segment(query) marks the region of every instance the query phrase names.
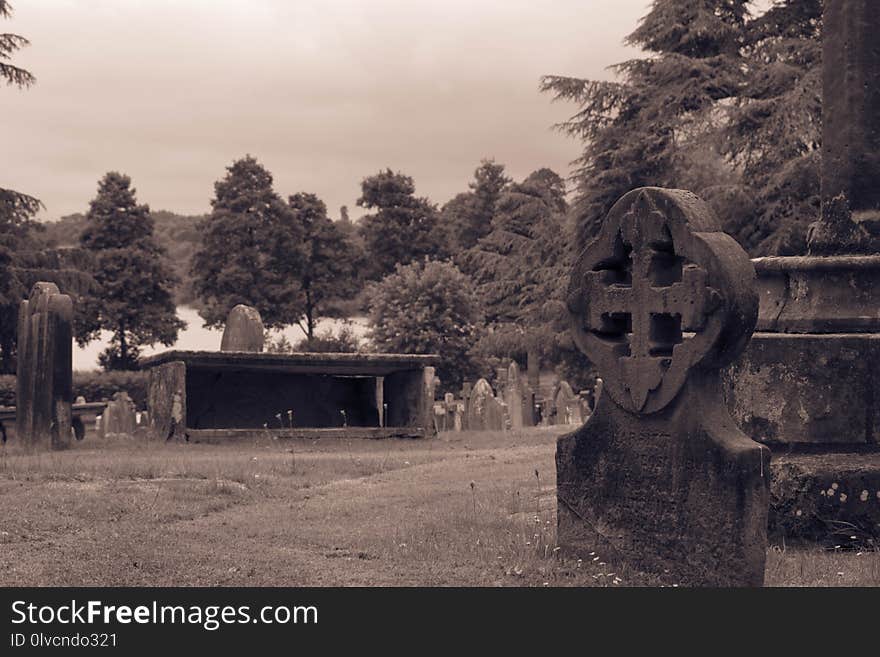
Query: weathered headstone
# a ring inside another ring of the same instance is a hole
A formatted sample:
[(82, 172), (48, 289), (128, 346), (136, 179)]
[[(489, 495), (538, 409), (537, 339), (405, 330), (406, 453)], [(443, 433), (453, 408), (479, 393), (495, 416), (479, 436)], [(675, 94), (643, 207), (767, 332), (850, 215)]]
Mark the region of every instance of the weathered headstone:
[(125, 391), (114, 393), (113, 399), (107, 406), (102, 416), (102, 421), (99, 434), (101, 438), (118, 435), (132, 436), (137, 425), (135, 404)]
[(468, 426), (470, 430), (502, 430), (504, 426), (503, 410), (500, 403), (496, 400), (491, 386), (486, 380), (481, 378), (474, 386), (471, 392), (467, 415)]
[(570, 385), (567, 381), (560, 381), (555, 392), (554, 402), (556, 410), (556, 420), (557, 424), (582, 424), (582, 419), (579, 407), (578, 399)]
[(18, 348), (16, 412), (17, 434), (22, 444), (31, 447), (45, 446), (54, 449), (62, 449), (70, 446), (72, 429), (72, 331), (73, 305), (70, 297), (60, 293), (55, 283), (39, 282), (34, 285), (28, 299), (20, 303), (18, 325)]
[(221, 351), (254, 352), (262, 352), (265, 339), (264, 335), (265, 329), (259, 313), (256, 309), (246, 305), (240, 304), (234, 307), (228, 315), (221, 342)]
[(644, 187), (626, 194), (611, 210), (599, 234), (580, 255), (572, 274), (568, 302), (574, 340), (602, 374), (605, 391), (589, 421), (578, 431), (560, 438), (557, 447), (558, 540), (563, 549), (595, 553), (691, 585), (761, 585), (764, 577), (770, 452), (737, 429), (726, 411), (721, 394), (719, 369), (741, 353), (753, 330), (757, 314), (754, 269), (742, 248), (721, 230), (709, 208), (691, 192)]
[(472, 385), (469, 381), (465, 380), (462, 385), (461, 396), (463, 406), (462, 421), (462, 430), (469, 430), (468, 417), (468, 409), (470, 405), (470, 401), (472, 392)]
[(507, 411), (510, 421), (510, 427), (514, 430), (522, 429), (523, 425), (523, 392), (518, 365), (515, 361), (511, 361), (507, 371), (506, 384), (504, 388), (504, 401), (507, 406)]

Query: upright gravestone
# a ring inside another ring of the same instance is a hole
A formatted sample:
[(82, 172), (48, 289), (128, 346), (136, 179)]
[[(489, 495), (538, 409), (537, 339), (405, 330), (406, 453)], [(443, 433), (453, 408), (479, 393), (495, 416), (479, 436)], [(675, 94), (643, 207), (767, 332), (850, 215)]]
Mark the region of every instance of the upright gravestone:
[(262, 352), (265, 339), (264, 335), (265, 329), (259, 313), (256, 309), (246, 305), (240, 304), (234, 307), (228, 315), (221, 342), (221, 351), (256, 352)]
[(504, 400), (507, 406), (507, 410), (510, 421), (511, 429), (515, 430), (522, 429), (523, 425), (523, 392), (518, 365), (515, 361), (511, 361), (507, 371), (506, 383), (504, 389)]
[(754, 270), (741, 246), (721, 231), (709, 208), (689, 191), (642, 188), (626, 194), (610, 211), (597, 238), (581, 253), (572, 274), (568, 302), (575, 342), (597, 367), (606, 389), (589, 421), (580, 429), (559, 439), (557, 449), (558, 541), (563, 548), (591, 552), (692, 585), (762, 585), (764, 573), (769, 485), (769, 451), (736, 428), (722, 401), (719, 369), (741, 353), (753, 330), (757, 314)]
[(504, 426), (503, 410), (500, 403), (496, 400), (491, 386), (486, 380), (482, 378), (476, 382), (471, 392), (467, 413), (467, 422), (469, 430), (502, 430)]
[(113, 394), (113, 400), (109, 402), (102, 415), (102, 421), (99, 433), (100, 437), (115, 435), (133, 436), (137, 424), (135, 405), (125, 390)]
[(34, 286), (28, 299), (20, 303), (18, 325), (18, 347), (16, 412), (17, 434), (22, 444), (31, 447), (47, 446), (53, 449), (62, 449), (70, 446), (72, 425), (72, 331), (73, 305), (69, 296), (62, 294), (54, 283), (38, 282)]
[(577, 397), (570, 385), (567, 381), (561, 381), (557, 387), (554, 398), (554, 404), (556, 411), (556, 420), (557, 424), (581, 424), (582, 421), (577, 401)]

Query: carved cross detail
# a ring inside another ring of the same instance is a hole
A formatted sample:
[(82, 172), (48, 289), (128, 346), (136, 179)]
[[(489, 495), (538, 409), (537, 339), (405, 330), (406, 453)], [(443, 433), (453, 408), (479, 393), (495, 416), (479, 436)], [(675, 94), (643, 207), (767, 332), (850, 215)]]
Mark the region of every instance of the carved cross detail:
[(650, 391), (658, 387), (675, 354), (676, 347), (686, 339), (684, 333), (701, 331), (718, 295), (707, 286), (707, 271), (677, 255), (672, 238), (661, 213), (638, 201), (623, 218), (611, 254), (586, 273), (584, 292), (588, 302), (588, 312), (585, 317), (585, 329), (612, 345), (619, 362), (621, 377), (637, 411), (643, 410)]

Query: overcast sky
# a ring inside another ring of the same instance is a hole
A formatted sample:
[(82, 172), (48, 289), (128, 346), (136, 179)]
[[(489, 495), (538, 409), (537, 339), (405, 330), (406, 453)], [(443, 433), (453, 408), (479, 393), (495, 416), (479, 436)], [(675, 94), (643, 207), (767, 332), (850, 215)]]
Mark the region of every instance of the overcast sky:
[(12, 60), (37, 75), (37, 84), (26, 92), (0, 86), (0, 184), (42, 198), (47, 220), (87, 209), (99, 178), (110, 169), (131, 175), (140, 200), (154, 208), (194, 214), (208, 211), (214, 183), (233, 160), (250, 152), (274, 174), (276, 191), (285, 196), (302, 190), (319, 194), (335, 219), (340, 205), (348, 204), (353, 218), (363, 213), (355, 205), (361, 179), (387, 166), (414, 176), (418, 193), (441, 203), (465, 188), (481, 157), (495, 157), (517, 179), (544, 165), (566, 175), (578, 143), (550, 128), (575, 110), (537, 91), (542, 73), (607, 79), (606, 67), (635, 54), (621, 43), (648, 9), (650, 0), (93, 0), (13, 0), (13, 20), (0, 22), (0, 31), (23, 34), (33, 43)]

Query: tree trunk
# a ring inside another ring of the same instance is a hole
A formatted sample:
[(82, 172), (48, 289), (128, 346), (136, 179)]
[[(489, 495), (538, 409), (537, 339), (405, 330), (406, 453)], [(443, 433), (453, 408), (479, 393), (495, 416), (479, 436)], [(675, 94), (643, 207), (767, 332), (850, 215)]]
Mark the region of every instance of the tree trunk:
[(128, 347), (125, 336), (125, 327), (124, 323), (120, 321), (118, 327), (118, 332), (120, 348), (120, 359), (123, 368), (127, 369), (127, 355)]
[(307, 288), (306, 293), (306, 304), (307, 334), (307, 339), (309, 343), (313, 342), (315, 325), (314, 314), (314, 308), (311, 297), (310, 291)]

